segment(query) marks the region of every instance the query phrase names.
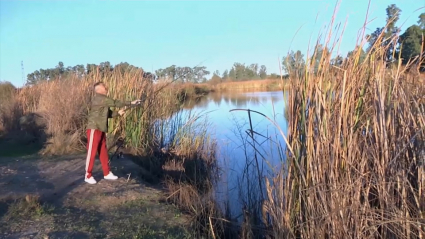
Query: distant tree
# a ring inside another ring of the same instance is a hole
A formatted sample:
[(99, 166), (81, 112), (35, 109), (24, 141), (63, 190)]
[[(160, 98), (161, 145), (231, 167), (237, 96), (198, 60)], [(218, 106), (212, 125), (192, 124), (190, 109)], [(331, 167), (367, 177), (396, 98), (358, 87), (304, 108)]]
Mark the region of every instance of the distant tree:
[(167, 78), (173, 80), (177, 80), (176, 67), (175, 65), (172, 65), (168, 67), (165, 69), (166, 76), (169, 77)]
[(73, 67), (72, 66), (72, 71), (76, 76), (80, 78), (84, 76), (85, 74), (86, 69), (85, 69), (84, 65), (79, 64), (81, 65), (77, 65)]
[(97, 72), (98, 68), (99, 67), (95, 64), (87, 64), (86, 67), (87, 74), (91, 74), (92, 73)]
[(221, 82), (222, 82), (222, 77), (221, 79), (220, 74), (218, 70), (216, 70), (213, 74), (213, 75), (209, 82), (212, 84), (217, 84)]
[(258, 71), (259, 73), (259, 68), (257, 63), (254, 64), (252, 64), (246, 69), (247, 73), (247, 78), (250, 79), (254, 79), (259, 77)]
[(155, 75), (157, 76), (158, 80), (161, 79), (165, 79), (166, 76), (165, 73), (164, 69), (159, 69), (155, 70)]
[(184, 83), (186, 81), (184, 73), (184, 67), (175, 67), (175, 73), (174, 80), (175, 80), (179, 82)]
[(59, 62), (57, 66), (54, 68), (37, 70), (32, 73), (28, 74), (27, 77), (26, 85), (33, 85), (38, 83), (42, 81), (60, 79), (64, 76), (68, 74), (67, 68), (65, 68), (63, 62)]
[(259, 72), (259, 77), (262, 79), (266, 79), (267, 77), (267, 70), (265, 65), (261, 65)]
[(406, 30), (400, 37), (399, 41), (401, 45), (401, 56), (403, 64), (406, 64), (407, 62), (415, 57), (418, 57), (421, 53), (422, 49), (422, 37), (425, 32), (417, 25), (413, 25), (406, 29)]
[(194, 69), (193, 69), (189, 67), (180, 67), (177, 74), (180, 76), (178, 77), (184, 81), (182, 82), (193, 82), (195, 77), (194, 74)]
[(229, 76), (229, 72), (230, 71), (226, 70), (223, 72), (222, 79), (226, 80)]
[(283, 70), (288, 74), (292, 76), (301, 76), (303, 71), (305, 67), (305, 60), (302, 58), (304, 57), (300, 50), (294, 53), (292, 50), (287, 56), (283, 58), (282, 65)]
[(399, 19), (401, 11), (395, 4), (390, 4), (386, 9), (386, 16), (387, 14), (386, 23), (386, 28), (384, 33), (384, 27), (377, 28), (371, 35), (367, 35), (368, 41), (368, 46), (367, 51), (370, 51), (375, 44), (377, 50), (379, 46), (380, 47), (387, 47), (387, 49), (384, 60), (388, 62), (394, 61), (393, 54), (396, 54), (395, 49), (396, 51), (397, 37), (398, 33), (400, 32), (400, 28), (396, 27), (396, 24)]
[(253, 63), (249, 65), (245, 65), (244, 63), (235, 62), (232, 67), (228, 70), (223, 71), (222, 80), (242, 81), (244, 80), (263, 79), (267, 78), (267, 71), (266, 66), (262, 65), (260, 67), (258, 63)]
[(400, 28), (396, 27), (396, 24), (399, 19), (401, 11), (402, 10), (395, 5), (396, 4), (392, 4), (388, 6), (386, 10), (387, 14), (387, 27), (385, 35), (385, 43), (384, 41), (385, 46), (388, 46), (388, 49), (386, 53), (386, 61), (389, 62), (395, 61), (394, 60), (393, 54), (395, 54), (397, 41), (397, 36), (400, 32)]
[(356, 46), (356, 48), (352, 51), (348, 52), (347, 57), (349, 59), (355, 59), (355, 57), (359, 57), (358, 58), (359, 63), (365, 62), (364, 61), (366, 57), (366, 52), (360, 46)]
[(423, 30), (425, 30), (425, 13), (422, 13), (419, 17), (419, 19), (417, 23), (418, 23), (419, 27)]
[(63, 62), (59, 62), (57, 66), (55, 68), (53, 72), (53, 77), (56, 78), (56, 77), (60, 79), (65, 73), (66, 72)]
[(232, 67), (229, 72), (228, 78), (230, 78), (232, 80), (236, 80), (236, 71), (234, 67)]
[(197, 83), (201, 82), (206, 81), (205, 75), (206, 76), (210, 74), (210, 73), (211, 72), (207, 71), (205, 66), (198, 66), (193, 69), (194, 80), (193, 78), (192, 82)]
[(387, 27), (385, 35), (386, 38), (388, 38), (392, 36), (399, 30), (397, 26), (396, 28), (396, 24), (399, 19), (401, 13), (401, 9), (396, 6), (396, 4), (390, 4), (386, 9), (387, 18), (386, 19)]
[[(119, 73), (123, 76), (127, 73), (131, 72), (134, 73), (138, 72), (141, 74), (142, 74), (143, 70), (142, 68), (138, 67), (137, 67), (126, 62), (121, 62), (112, 67), (111, 65), (105, 64), (103, 66), (103, 71)], [(150, 73), (148, 74), (140, 75), (144, 78), (154, 79), (154, 75)], [(109, 67), (109, 71), (108, 69)]]
[(402, 59), (402, 64), (406, 64), (410, 61), (415, 61), (411, 63), (413, 63), (423, 72), (425, 69), (425, 64), (423, 61), (424, 55), (420, 56), (425, 53), (425, 47), (422, 42), (425, 35), (425, 23), (424, 25), (425, 17), (425, 13), (423, 13), (419, 16), (418, 25), (413, 25), (406, 29), (406, 31), (401, 35), (399, 39), (400, 49), (401, 50), (400, 54)]
[(155, 76), (156, 74), (157, 79), (164, 79), (176, 81), (181, 83), (188, 82), (194, 82), (195, 80), (195, 70), (194, 68), (186, 67), (181, 67), (174, 65), (167, 67), (164, 69), (159, 69), (155, 71)]
[(250, 79), (254, 76), (254, 75), (253, 71), (245, 66), (246, 65), (241, 63), (235, 62), (229, 74), (230, 76), (233, 80), (240, 81)]
[(46, 69), (40, 69), (33, 72), (27, 75), (27, 85), (33, 85), (39, 82), (47, 80), (51, 80), (62, 79), (70, 76), (80, 78), (80, 79), (89, 74), (94, 74), (92, 73), (100, 74), (101, 77), (111, 74), (115, 71), (119, 71), (123, 74), (134, 70), (139, 70), (142, 72), (143, 69), (130, 64), (126, 62), (122, 62), (114, 66), (111, 65), (109, 61), (102, 62), (98, 65), (94, 64), (86, 64), (86, 67), (81, 64), (73, 66), (67, 66), (66, 68), (64, 64), (61, 60), (54, 68)]
[(122, 63), (119, 63), (114, 66), (114, 70), (120, 72), (122, 76), (123, 75), (127, 72), (131, 71), (131, 68), (129, 63), (125, 62), (120, 62)]
[(39, 71), (37, 70), (32, 73), (28, 74), (27, 77), (26, 85), (34, 85), (38, 83), (42, 80), (46, 80), (44, 79), (42, 79), (40, 75), (41, 75)]
[[(380, 28), (376, 28), (376, 29), (373, 33), (366, 35), (366, 37), (368, 40), (368, 44), (367, 51), (369, 52), (375, 44), (382, 45), (382, 38), (379, 38), (382, 33), (384, 28), (382, 27)], [(380, 43), (378, 43), (378, 38), (380, 41)]]
[(155, 71), (155, 73), (158, 78), (158, 79), (167, 80), (174, 80), (175, 72), (175, 65), (173, 65), (164, 69), (162, 69), (162, 68)]
[(101, 75), (101, 77), (104, 77), (110, 75), (112, 73), (114, 68), (113, 67), (110, 63), (111, 62), (107, 61), (105, 62), (101, 62), (98, 67), (99, 71), (99, 72)]
[(317, 44), (315, 48), (315, 53), (314, 58), (311, 59), (314, 73), (318, 73), (320, 64), (324, 62), (325, 61), (327, 61), (328, 57), (330, 54), (329, 50), (321, 44)]

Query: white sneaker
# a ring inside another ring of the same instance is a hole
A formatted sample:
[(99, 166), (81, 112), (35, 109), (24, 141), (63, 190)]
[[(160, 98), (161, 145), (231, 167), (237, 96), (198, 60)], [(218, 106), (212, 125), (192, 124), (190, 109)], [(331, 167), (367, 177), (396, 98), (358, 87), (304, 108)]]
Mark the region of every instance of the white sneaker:
[(109, 172), (109, 174), (105, 176), (104, 175), (104, 179), (111, 180), (115, 180), (119, 178), (111, 172)]
[(92, 177), (89, 178), (85, 177), (85, 182), (89, 183), (90, 184), (96, 184), (97, 183), (95, 179)]

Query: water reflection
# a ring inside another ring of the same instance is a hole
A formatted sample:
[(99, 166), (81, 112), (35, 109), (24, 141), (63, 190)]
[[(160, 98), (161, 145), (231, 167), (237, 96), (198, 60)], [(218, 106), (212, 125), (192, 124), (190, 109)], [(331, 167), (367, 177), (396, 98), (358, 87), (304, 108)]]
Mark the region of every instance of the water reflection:
[[(251, 204), (260, 197), (263, 185), (259, 186), (259, 177), (264, 184), (263, 176), (273, 174), (273, 167), (280, 165), (284, 148), (284, 141), (276, 127), (264, 117), (251, 112), (251, 124), (246, 111), (229, 111), (233, 109), (248, 109), (258, 111), (266, 115), (277, 123), (286, 136), (287, 124), (284, 116), (285, 108), (285, 98), (282, 90), (274, 92), (236, 93), (227, 92), (223, 93), (212, 93), (196, 102), (188, 102), (182, 111), (207, 112), (208, 120), (211, 124), (210, 133), (217, 139), (218, 147), (217, 157), (223, 172), (217, 187), (217, 199), (229, 202), (233, 217), (241, 214), (241, 205)], [(255, 133), (254, 140), (249, 135), (251, 125)]]
[(283, 94), (279, 91), (276, 95), (276, 92), (243, 93), (238, 93), (226, 92), (224, 93), (211, 93), (205, 97), (203, 97), (197, 101), (189, 101), (184, 104), (184, 109), (191, 109), (195, 108), (201, 110), (208, 110), (213, 107), (219, 107), (223, 104), (230, 105), (239, 108), (243, 108), (248, 106), (252, 107), (256, 107), (262, 104), (266, 104), (271, 101), (278, 102), (282, 98), (277, 94)]

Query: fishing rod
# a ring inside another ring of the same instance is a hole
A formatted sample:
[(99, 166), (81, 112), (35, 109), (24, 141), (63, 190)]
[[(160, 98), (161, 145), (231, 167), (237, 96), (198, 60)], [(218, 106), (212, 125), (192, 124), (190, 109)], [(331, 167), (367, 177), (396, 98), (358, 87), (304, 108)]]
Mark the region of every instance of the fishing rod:
[[(132, 104), (129, 106), (125, 106), (123, 110), (125, 111), (136, 108), (143, 108), (143, 111), (141, 116), (139, 117), (142, 117), (147, 110), (148, 109), (153, 105), (153, 102), (151, 102), (144, 108), (142, 107), (147, 99), (148, 98), (145, 91), (143, 91), (142, 96), (141, 94), (140, 101), (136, 104)], [(190, 73), (197, 67), (204, 63), (207, 59), (195, 66), (191, 68), (190, 67), (191, 71), (188, 71), (169, 82), (165, 84), (158, 89), (153, 92), (152, 95), (156, 95), (157, 94), (168, 86), (180, 79), (184, 78)], [(122, 155), (122, 153), (118, 153), (119, 149), (123, 147), (124, 145), (124, 138), (122, 137), (118, 137), (118, 138), (112, 146), (107, 150), (109, 152), (114, 146), (118, 146), (117, 147), (114, 153), (110, 158), (109, 161), (109, 165), (112, 159), (112, 158), (118, 155)], [(112, 131), (116, 133), (117, 127)]]
[[(156, 94), (164, 89), (168, 86), (175, 82), (179, 79), (185, 78), (188, 74), (192, 72), (194, 69), (204, 63), (207, 60), (204, 60), (197, 65), (189, 69), (193, 70), (192, 71), (188, 71), (185, 73), (180, 75), (176, 78), (169, 82), (165, 84), (158, 89), (153, 92), (152, 95), (156, 95)], [(143, 92), (141, 98), (140, 96), (140, 101), (139, 103), (124, 107), (124, 111), (126, 111), (130, 109), (137, 108), (141, 107), (148, 97), (147, 97), (145, 92)], [(152, 105), (152, 101), (145, 109), (145, 111), (141, 113), (143, 115), (147, 108), (148, 109)]]

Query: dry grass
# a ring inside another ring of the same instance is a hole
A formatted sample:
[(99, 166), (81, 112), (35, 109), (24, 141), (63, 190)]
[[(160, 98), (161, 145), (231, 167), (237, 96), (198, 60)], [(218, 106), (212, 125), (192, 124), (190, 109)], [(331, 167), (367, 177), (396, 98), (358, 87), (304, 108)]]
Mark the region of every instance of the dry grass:
[(77, 151), (83, 147), (82, 141), (85, 130), (85, 117), (87, 113), (90, 91), (90, 84), (93, 82), (71, 78), (51, 81), (41, 83), (31, 87), (24, 88), (19, 92), (18, 99), (23, 110), (21, 115), (27, 115), (30, 113), (37, 113), (45, 121), (46, 127), (46, 134), (51, 136), (48, 140), (46, 146), (41, 153), (44, 154), (65, 154)]
[[(388, 66), (382, 59), (388, 48), (376, 45), (363, 63), (359, 63), (360, 52), (337, 69), (329, 64), (331, 55), (322, 55), (318, 72), (312, 73), (313, 66), (306, 66), (304, 78), (290, 78), (288, 109), (288, 136), (282, 135), (287, 143), (287, 165), (272, 180), (266, 180), (267, 197), (263, 205), (264, 222), (270, 230), (269, 238), (425, 238), (424, 212), (425, 208), (424, 184), (425, 138), (425, 113), (424, 104), (425, 84), (417, 77), (413, 77), (407, 73), (408, 66), (396, 65)], [(330, 43), (330, 31), (324, 44), (332, 51), (337, 49), (339, 42)]]
[(216, 146), (216, 142), (208, 136), (208, 122), (200, 120), (203, 115), (195, 114), (190, 116), (174, 135), (176, 136), (170, 145), (170, 149), (166, 153), (168, 157), (163, 166), (165, 173), (165, 184), (168, 190), (167, 200), (176, 205), (183, 211), (192, 216), (192, 226), (197, 238), (232, 238), (228, 236), (231, 231), (226, 220), (221, 220), (226, 217), (216, 202), (213, 187), (218, 177), (218, 170), (215, 157)]
[(168, 181), (167, 184), (168, 191), (172, 192), (168, 198), (169, 201), (178, 205), (181, 210), (192, 215), (192, 228), (193, 228), (197, 238), (235, 238), (234, 230), (231, 229), (231, 222), (226, 220), (221, 208), (216, 204), (213, 193), (205, 195), (199, 193), (194, 186), (187, 183), (176, 183), (172, 181)]
[[(172, 180), (165, 183), (170, 190), (170, 196), (174, 193), (177, 187), (179, 191), (185, 192), (189, 189), (194, 191), (194, 197), (189, 197), (182, 201), (173, 201), (182, 208), (192, 203), (192, 213), (197, 217), (204, 214), (204, 210), (214, 210), (213, 204), (207, 204), (204, 198), (211, 194), (212, 173), (215, 166), (215, 143), (207, 131), (208, 122), (201, 120), (202, 116), (190, 114), (186, 117), (180, 114), (179, 110), (183, 102), (189, 99), (198, 97), (210, 91), (205, 87), (189, 84), (181, 85), (168, 82), (159, 82), (155, 84), (149, 80), (141, 79), (143, 71), (124, 72), (115, 71), (102, 77), (96, 72), (79, 79), (72, 76), (68, 78), (43, 82), (30, 87), (25, 87), (8, 97), (11, 106), (7, 108), (2, 106), (1, 116), (11, 116), (16, 123), (21, 118), (25, 125), (31, 125), (33, 121), (29, 116), (35, 113), (44, 121), (47, 140), (41, 153), (47, 155), (62, 155), (85, 150), (86, 135), (85, 130), (93, 84), (98, 81), (104, 82), (109, 89), (109, 96), (115, 99), (127, 100), (142, 99), (141, 107), (127, 109), (125, 116), (110, 120), (109, 125), (108, 143), (113, 142), (116, 138), (121, 137), (125, 139), (126, 152), (143, 157), (138, 157), (140, 165), (147, 166), (149, 172), (156, 176), (172, 175)], [(9, 114), (11, 109), (19, 109), (15, 115)], [(2, 125), (11, 128), (6, 121), (2, 119)]]
[(240, 81), (229, 81), (220, 83), (213, 85), (211, 85), (211, 89), (215, 91), (231, 91), (229, 92), (236, 91), (248, 92), (251, 91), (262, 91), (281, 90), (285, 89), (287, 86), (286, 80), (281, 80), (266, 79), (262, 80), (258, 80)]
[(41, 203), (38, 195), (27, 194), (22, 198), (11, 199), (7, 200), (3, 199), (4, 203), (8, 204), (7, 207), (7, 211), (2, 219), (8, 222), (12, 218), (18, 218), (21, 222), (27, 220), (43, 216), (44, 215), (50, 213), (53, 208), (51, 206), (45, 205)]
[[(158, 119), (164, 119), (178, 111), (182, 102), (189, 97), (195, 97), (199, 94), (204, 94), (192, 86), (183, 87), (165, 82), (154, 84), (150, 81), (141, 78), (142, 70), (123, 73), (116, 71), (102, 77), (96, 72), (88, 75), (81, 79), (71, 76), (66, 79), (46, 81), (30, 87), (24, 87), (18, 91), (8, 89), (13, 86), (3, 82), (0, 89), (12, 93), (2, 94), (3, 99), (0, 108), (0, 128), (4, 131), (18, 130), (22, 125), (16, 122), (23, 122), (27, 125), (31, 125), (33, 121), (27, 122), (30, 114), (37, 114), (45, 124), (45, 134), (48, 135), (48, 139), (41, 153), (48, 155), (57, 154), (62, 155), (85, 149), (85, 127), (93, 84), (98, 81), (104, 81), (109, 88), (109, 96), (116, 99), (126, 100), (143, 99), (143, 106), (128, 110), (124, 117), (110, 120), (109, 132), (115, 137), (126, 137), (126, 145), (137, 153), (147, 153), (158, 147), (158, 140), (165, 131), (157, 132), (153, 126)], [(192, 91), (188, 97), (188, 91)]]
[(15, 120), (19, 113), (19, 106), (16, 99), (16, 88), (9, 82), (0, 82), (0, 136), (10, 130), (16, 129), (18, 127)]

